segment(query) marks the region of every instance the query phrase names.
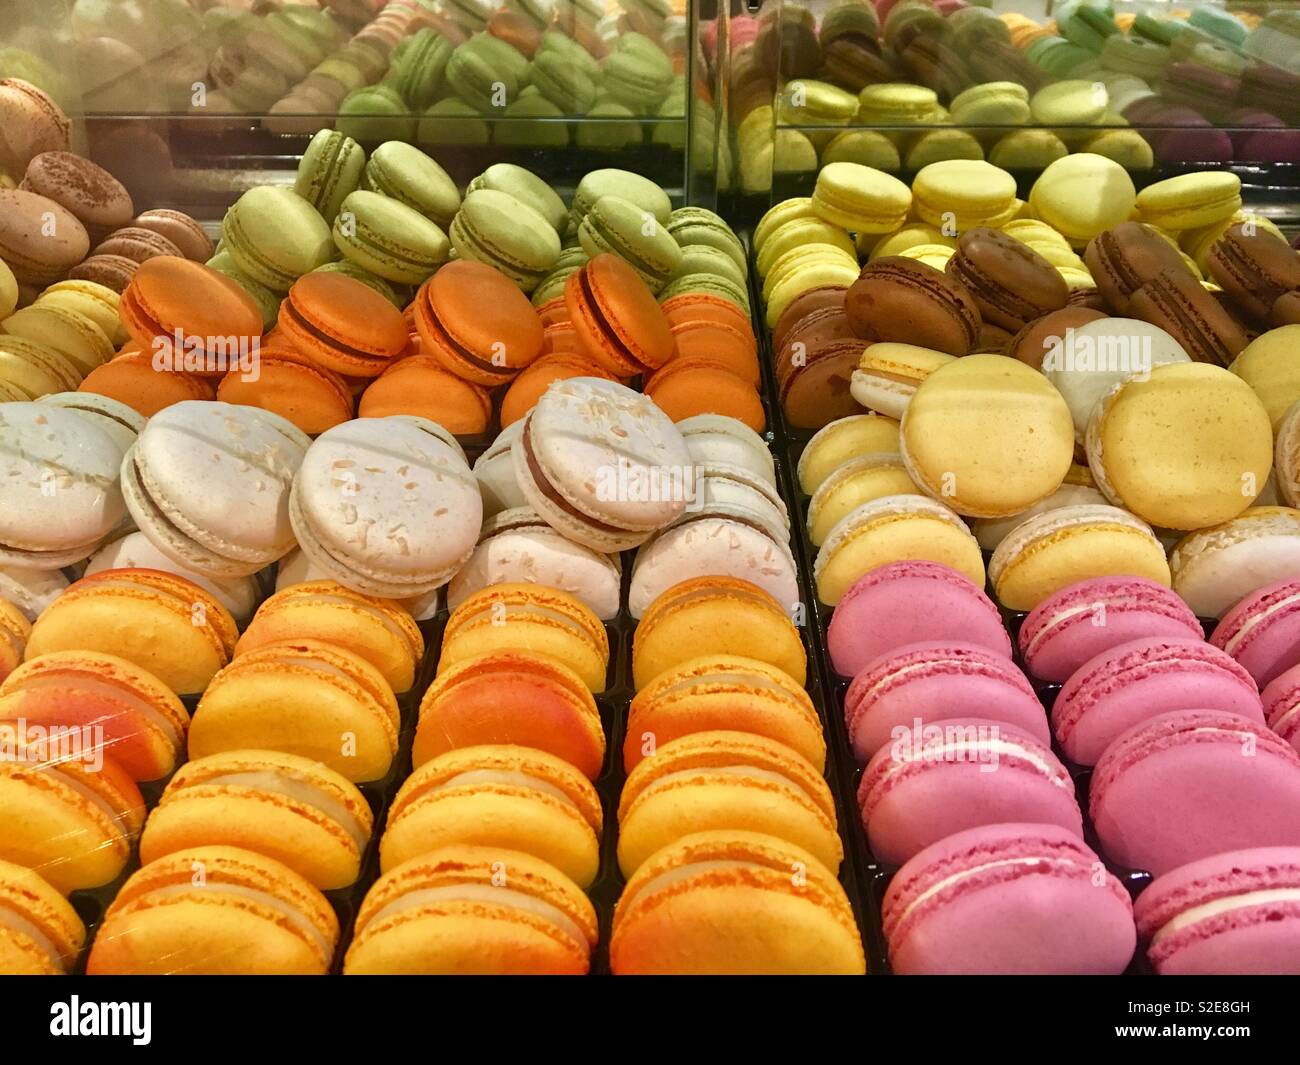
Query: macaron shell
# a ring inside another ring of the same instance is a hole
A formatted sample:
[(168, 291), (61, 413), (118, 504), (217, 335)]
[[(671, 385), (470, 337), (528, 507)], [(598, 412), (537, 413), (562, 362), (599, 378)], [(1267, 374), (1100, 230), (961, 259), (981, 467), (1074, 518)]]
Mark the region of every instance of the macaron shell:
[(35, 872), (13, 863), (0, 861), (0, 906), (17, 917), (19, 924), (6, 926), (0, 933), (0, 975), (63, 975), (70, 970), (84, 943), (85, 929), (81, 918), (67, 901)]
[(1211, 642), (1228, 653), (1249, 672), (1261, 689), (1271, 683), (1276, 677), (1300, 663), (1300, 582), (1285, 580), (1266, 586), (1247, 596), (1226, 613), (1210, 637)]

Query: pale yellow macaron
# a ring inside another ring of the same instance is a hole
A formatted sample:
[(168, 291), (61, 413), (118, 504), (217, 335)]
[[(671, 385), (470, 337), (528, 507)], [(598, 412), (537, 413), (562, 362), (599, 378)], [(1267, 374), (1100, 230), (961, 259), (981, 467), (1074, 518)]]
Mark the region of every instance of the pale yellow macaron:
[(5, 320), (0, 327), (7, 333), (49, 345), (62, 353), (76, 365), (80, 373), (86, 374), (113, 357), (114, 349), (111, 340), (95, 322), (81, 313), (58, 306), (38, 306), (34, 304), (16, 312)]
[(1248, 384), (1225, 369), (1203, 363), (1180, 363), (1156, 367), (1148, 375), (1120, 383), (1095, 407), (1086, 432), (1087, 461), (1100, 489), (1114, 503), (1158, 527), (1183, 530), (1197, 529), (1228, 520), (1246, 509), (1263, 488), (1273, 462), (1273, 439), (1268, 412)]
[(1300, 506), (1300, 399), (1289, 407), (1277, 425), (1274, 453), (1274, 481), (1277, 494), (1283, 502), (1293, 507)]
[(115, 346), (119, 347), (126, 342), (128, 335), (119, 318), (119, 294), (107, 287), (91, 281), (73, 279), (57, 282), (46, 289), (36, 300), (36, 304), (44, 307), (57, 306), (79, 313), (95, 322), (104, 332)]
[(1059, 590), (1087, 579), (1108, 576), (1141, 576), (1169, 587), (1172, 578), (1163, 547), (1148, 524), (1122, 509), (1107, 505), (1086, 504), (1062, 507), (1031, 517), (1011, 531), (1001, 542), (988, 564), (989, 577), (998, 601), (1011, 610), (1028, 611)]
[(1274, 432), (1278, 432), (1282, 421), (1291, 405), (1300, 399), (1300, 325), (1292, 324), (1270, 330), (1262, 334), (1248, 344), (1233, 361), (1229, 369), (1253, 388), (1268, 413)]
[(881, 452), (896, 452), (898, 448), (899, 424), (897, 420), (872, 413), (848, 416), (829, 423), (817, 432), (806, 444), (798, 460), (797, 473), (801, 489), (806, 495), (812, 495), (829, 474), (847, 460), (860, 455)]
[[(877, 238), (875, 234), (862, 235), (859, 241), (860, 250), (867, 250), (870, 261), (883, 257), (903, 254), (910, 249), (920, 245), (944, 245), (956, 249), (956, 237), (947, 234), (937, 226), (912, 220), (893, 232)], [(865, 243), (865, 249), (860, 246)]]
[(808, 508), (807, 523), (810, 539), (814, 546), (820, 546), (840, 519), (860, 505), (884, 496), (894, 495), (921, 494), (907, 473), (900, 453), (867, 453), (847, 460), (828, 475), (813, 495)]
[(900, 446), (910, 476), (922, 490), (964, 515), (984, 519), (1020, 514), (1059, 488), (1071, 466), (1075, 430), (1064, 398), (1042, 374), (1015, 359), (998, 355), (971, 355), (942, 366), (919, 385), (902, 419)]
[(949, 508), (922, 495), (899, 495), (880, 498), (857, 507), (837, 523), (821, 546), (813, 566), (819, 600), (833, 607), (858, 578), (883, 565), (897, 561), (920, 560), (939, 562), (962, 573), (980, 588), (985, 584), (985, 568), (979, 544), (962, 519)]
[(16, 308), (19, 297), (19, 291), (17, 282), (11, 270), (4, 261), (0, 259), (0, 319), (8, 317)]
[(892, 418), (901, 419), (921, 383), (940, 368), (958, 362), (956, 357), (933, 349), (903, 343), (883, 342), (867, 346), (851, 378), (850, 391), (854, 399), (863, 406)]

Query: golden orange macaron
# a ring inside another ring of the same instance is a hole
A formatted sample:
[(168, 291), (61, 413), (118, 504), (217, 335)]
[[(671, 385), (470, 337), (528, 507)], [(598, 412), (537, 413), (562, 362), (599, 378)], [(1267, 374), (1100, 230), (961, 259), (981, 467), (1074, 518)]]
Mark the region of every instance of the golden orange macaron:
[(337, 646), (366, 660), (378, 670), (395, 693), (405, 692), (414, 685), (416, 671), (424, 653), (424, 641), (418, 625), (407, 610), (397, 602), (356, 592), (330, 580), (314, 580), (286, 586), (263, 602), (234, 648), (236, 657), (266, 645), (286, 640), (312, 639)]
[(86, 932), (82, 919), (68, 901), (51, 885), (32, 870), (7, 861), (0, 861), (0, 910), (11, 918), (0, 923), (0, 976), (64, 975), (70, 972), (84, 944)]
[(598, 707), (581, 677), (557, 659), (521, 651), (499, 650), (458, 662), (438, 674), (421, 701), (412, 754), (413, 765), (417, 768), (436, 756), (454, 748), (487, 744), (513, 744), (545, 750), (567, 761), (593, 781), (599, 775), (604, 761), (605, 737)]
[(295, 355), (287, 357), (263, 352), (258, 363), (258, 374), (255, 380), (239, 371), (228, 372), (218, 383), (215, 399), (228, 403), (258, 407), (280, 415), (309, 435), (318, 435), (333, 426), (352, 419), (354, 405), (351, 390), (342, 378), (323, 367), (310, 364)]
[(381, 294), (362, 282), (339, 273), (311, 272), (300, 277), (292, 284), (281, 306), (278, 328), (302, 353), (318, 365), (342, 375), (366, 378), (376, 377), (406, 352), (409, 341), (408, 327), (402, 313)]
[(752, 330), (739, 328), (731, 324), (703, 319), (692, 319), (674, 325), (672, 330), (677, 350), (677, 359), (700, 357), (712, 359), (757, 389), (761, 386), (761, 374), (758, 360), (757, 343)]
[(147, 418), (168, 406), (187, 400), (211, 400), (216, 398), (215, 380), (184, 372), (156, 368), (152, 351), (127, 350), (91, 371), (80, 384), (78, 391), (99, 394), (122, 402)]
[(396, 362), (365, 388), (358, 406), (358, 415), (363, 418), (384, 417), (396, 414), (416, 415), (436, 422), (457, 436), (477, 435), (486, 431), (491, 417), (491, 398), (483, 387), (449, 372), (435, 356), (426, 353), (407, 357)]
[(674, 358), (659, 369), (645, 382), (644, 391), (674, 422), (701, 414), (712, 413), (735, 418), (760, 434), (766, 427), (766, 417), (761, 399), (755, 387), (743, 378), (736, 375), (727, 363), (713, 357), (692, 356)]
[(512, 381), (501, 400), (499, 417), (502, 430), (524, 417), (536, 404), (540, 397), (553, 382), (578, 377), (594, 377), (610, 380), (616, 379), (607, 369), (582, 355), (567, 351), (558, 351), (541, 356)]
[(2, 681), (23, 662), (26, 643), (31, 631), (31, 624), (17, 606), (0, 598), (0, 681)]

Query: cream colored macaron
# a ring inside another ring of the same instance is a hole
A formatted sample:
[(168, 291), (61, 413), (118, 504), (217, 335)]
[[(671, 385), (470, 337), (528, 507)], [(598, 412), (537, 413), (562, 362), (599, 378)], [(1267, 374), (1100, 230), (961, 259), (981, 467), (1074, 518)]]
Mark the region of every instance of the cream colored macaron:
[(860, 505), (883, 496), (921, 494), (907, 472), (901, 455), (896, 452), (880, 452), (856, 456), (846, 461), (829, 474), (813, 495), (808, 507), (807, 522), (810, 539), (814, 546), (820, 546), (840, 519)]
[(929, 348), (902, 343), (883, 342), (869, 345), (864, 351), (857, 368), (852, 374), (850, 391), (854, 399), (863, 406), (892, 418), (901, 419), (921, 383), (937, 370), (958, 361), (956, 357)]
[(1173, 588), (1200, 617), (1218, 617), (1247, 595), (1272, 583), (1294, 577), (1300, 570), (1300, 510), (1287, 507), (1256, 506), (1223, 523), (1191, 533), (1176, 545), (1170, 556)]
[(1120, 383), (1095, 407), (1086, 432), (1088, 463), (1098, 485), (1110, 501), (1157, 527), (1192, 530), (1224, 522), (1245, 510), (1262, 489), (1272, 466), (1273, 442), (1268, 413), (1249, 385), (1225, 369), (1202, 363), (1159, 365), (1148, 375)]

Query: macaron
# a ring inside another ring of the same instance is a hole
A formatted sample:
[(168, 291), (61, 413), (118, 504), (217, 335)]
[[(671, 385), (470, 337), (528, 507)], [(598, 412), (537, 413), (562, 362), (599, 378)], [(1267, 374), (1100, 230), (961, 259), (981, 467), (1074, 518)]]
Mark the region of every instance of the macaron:
[(106, 912), (86, 964), (89, 975), (158, 975), (180, 973), (199, 975), (323, 975), (329, 970), (338, 937), (338, 919), (326, 898), (308, 881), (277, 860), (232, 846), (196, 846), (183, 848), (139, 869), (127, 880)]
[(1247, 595), (1226, 612), (1210, 637), (1211, 643), (1229, 654), (1248, 671), (1262, 690), (1281, 674), (1300, 664), (1300, 630), (1297, 626), (1297, 608), (1300, 604), (1300, 581), (1286, 579), (1263, 587)]
[(146, 865), (167, 855), (198, 846), (236, 846), (279, 861), (321, 890), (343, 889), (357, 880), (372, 828), (373, 814), (361, 792), (347, 779), (317, 761), (288, 754), (261, 750), (234, 750), (188, 762), (171, 778), (146, 823), (140, 841), (140, 861)]
[(522, 422), (516, 421), (505, 427), (474, 461), (473, 470), (482, 496), (484, 521), (508, 509), (526, 507), (527, 503), (515, 479), (511, 450), (514, 441), (522, 431)]
[(348, 260), (386, 280), (402, 284), (420, 284), (448, 259), (452, 246), (442, 229), (414, 208), (398, 200), (359, 188), (346, 197), (332, 226), (332, 246)]
[[(901, 419), (921, 383), (938, 369), (954, 361), (956, 357), (934, 349), (897, 342), (870, 343), (863, 351), (851, 378), (850, 391), (854, 399), (863, 406), (896, 421)], [(896, 441), (892, 451), (900, 450)]]
[[(598, 363), (583, 355), (571, 351), (559, 350), (541, 355), (506, 388), (501, 398), (498, 417), (502, 429), (517, 426), (521, 429), (525, 416), (534, 408), (541, 397), (553, 383), (578, 378), (600, 378), (615, 382), (616, 376)], [(520, 503), (528, 502), (520, 495)]]
[(4, 476), (10, 487), (4, 517), (0, 519), (0, 562), (25, 568), (56, 569), (85, 559), (123, 518), (125, 510), (114, 470), (122, 463), (121, 450), (109, 432), (74, 411), (45, 404), (16, 402), (0, 405), (0, 449), (5, 453)]
[(1189, 534), (1176, 544), (1169, 557), (1174, 589), (1200, 617), (1213, 618), (1222, 616), (1234, 605), (1249, 595), (1279, 580), (1288, 579), (1296, 572), (1296, 558), (1300, 545), (1300, 511), (1286, 507), (1252, 506), (1234, 519)]
[(1267, 847), (1233, 851), (1190, 862), (1157, 878), (1142, 892), (1134, 906), (1136, 925), (1150, 963), (1159, 975), (1293, 975), (1300, 971), (1300, 917), (1295, 908), (1296, 889), (1300, 888), (1300, 849), (1293, 847)]
[(380, 877), (368, 891), (357, 916), (353, 940), (344, 961), (344, 975), (586, 975), (598, 936), (597, 915), (582, 889), (551, 864), (522, 851), (454, 843), (398, 865)]
[(611, 195), (629, 201), (652, 216), (658, 224), (666, 226), (670, 222), (672, 208), (669, 196), (655, 183), (642, 175), (625, 170), (612, 168), (603, 168), (587, 172), (577, 184), (572, 199), (571, 215), (575, 228), (601, 197)]
[[(43, 611), (69, 585), (68, 577), (60, 570), (39, 570), (0, 565), (0, 598), (16, 608), (29, 622), (33, 622)], [(24, 632), (23, 643), (27, 639)]]
[(305, 275), (294, 282), (281, 306), (278, 329), (303, 358), (333, 372), (351, 377), (369, 378), (378, 376), (408, 350), (409, 333), (401, 312), (380, 294), (362, 282), (341, 274), (316, 271)]
[(975, 300), (964, 287), (944, 273), (918, 261), (901, 256), (886, 256), (869, 262), (850, 286), (845, 302), (845, 309), (855, 334), (869, 341), (899, 342), (936, 350), (951, 355), (967, 355), (977, 340), (982, 320)]
[(967, 576), (939, 563), (923, 561), (901, 561), (876, 567), (854, 582), (837, 604), (826, 633), (827, 648), (834, 670), (843, 677), (854, 677), (871, 662), (913, 643), (932, 640), (961, 640), (1010, 659), (1011, 642), (995, 604)]
[[(176, 403), (154, 415), (120, 463), (126, 505), (137, 525), (159, 550), (190, 570), (218, 579), (249, 575), (285, 555), (295, 544), (289, 517), (290, 487), (307, 451), (309, 439), (289, 421), (269, 411), (225, 403), (187, 401)], [(229, 506), (232, 498), (244, 501), (238, 508)]]
[(343, 378), (329, 370), (290, 358), (263, 355), (259, 360), (257, 381), (251, 381), (238, 372), (227, 374), (217, 386), (216, 398), (219, 402), (260, 408), (283, 417), (301, 431), (310, 435), (318, 434), (353, 417), (354, 407), (352, 392)]
[[(621, 385), (593, 378), (578, 378), (552, 384), (534, 407), (512, 449), (516, 475), (529, 505), (565, 536), (605, 553), (637, 546), (683, 513), (686, 501), (683, 492), (673, 489), (672, 478), (683, 476), (691, 461), (683, 441), (669, 418), (648, 399)], [(643, 486), (629, 492), (628, 485)], [(651, 481), (659, 482), (652, 492)]]
[(766, 418), (761, 399), (753, 382), (734, 373), (732, 365), (724, 360), (705, 355), (678, 355), (643, 382), (644, 394), (675, 422), (702, 414), (715, 414), (739, 420), (757, 433), (766, 429)]
[(1089, 466), (1099, 487), (1112, 502), (1158, 527), (1190, 530), (1217, 524), (1244, 511), (1264, 483), (1272, 464), (1271, 429), (1267, 412), (1247, 383), (1219, 367), (1199, 364), (1175, 364), (1155, 367), (1149, 375), (1120, 382), (1092, 411), (1086, 435)]
[[(803, 848), (776, 837), (743, 830), (692, 832), (649, 857), (629, 880), (616, 907), (610, 942), (610, 968), (617, 975), (690, 974), (861, 974), (867, 971), (861, 940), (847, 897), (834, 874)], [(791, 878), (790, 869), (802, 869), (804, 876)]]
[(188, 214), (165, 208), (152, 208), (139, 214), (129, 223), (133, 227), (151, 230), (170, 240), (187, 259), (205, 263), (212, 255), (214, 250), (213, 243), (201, 224)]
[(526, 168), (512, 163), (496, 163), (487, 168), (466, 186), (467, 194), (484, 188), (508, 194), (541, 214), (560, 235), (568, 234), (570, 226), (568, 209), (561, 198), (547, 182)]
[(824, 221), (852, 232), (889, 233), (902, 224), (912, 203), (912, 193), (905, 184), (891, 175), (857, 163), (834, 162), (821, 167), (811, 201), (812, 210)]
[(1015, 238), (986, 227), (977, 227), (961, 233), (955, 252), (945, 269), (971, 293), (979, 307), (982, 320), (1015, 332), (1032, 320), (1065, 306), (1069, 291), (1055, 268), (1031, 248)]
[(365, 419), (383, 419), (398, 415), (409, 415), (438, 425), (457, 436), (476, 436), (486, 432), (491, 418), (492, 400), (486, 389), (446, 370), (435, 355), (408, 355), (393, 361), (385, 371), (368, 383), (357, 404), (357, 417)]
[(577, 352), (615, 376), (626, 377), (663, 366), (675, 354), (675, 343), (669, 323), (650, 288), (631, 266), (614, 254), (598, 254), (571, 275), (564, 288), (565, 306), (575, 331)]
[(486, 846), (497, 851), (521, 851), (554, 866), (583, 889), (596, 878), (599, 862), (599, 840), (603, 819), (600, 801), (595, 789), (581, 772), (550, 753), (520, 746), (486, 745), (456, 749), (435, 757), (415, 770), (393, 798), (380, 848), (380, 868), (385, 874), (402, 864), (452, 845)]
[(93, 319), (81, 313), (55, 304), (45, 303), (38, 305), (34, 303), (13, 313), (0, 324), (5, 333), (49, 346), (60, 352), (77, 367), (79, 373), (87, 374), (112, 357), (112, 344), (103, 330)]
[(1167, 586), (1172, 580), (1163, 545), (1148, 524), (1116, 506), (1083, 504), (1056, 508), (1033, 516), (1011, 530), (999, 543), (988, 564), (988, 575), (998, 601), (1011, 610), (1030, 611), (1059, 590), (1087, 579), (1110, 576), (1134, 576)]
[(280, 640), (241, 654), (210, 681), (195, 711), (189, 735), (189, 755), (193, 759), (231, 751), (254, 749), (277, 751), (319, 761), (352, 781), (374, 781), (387, 775), (397, 748), (398, 710), (395, 696), (380, 672), (358, 655), (314, 639)]
[(921, 168), (912, 181), (914, 212), (922, 221), (941, 228), (955, 224), (958, 233), (977, 226), (997, 226), (1013, 217), (1015, 209), (1016, 187), (1015, 179), (1004, 170), (980, 159), (959, 159), (935, 161)]
[(20, 607), (0, 596), (0, 683), (22, 664), (27, 639), (30, 633), (31, 624)]
[(1177, 232), (1209, 225), (1230, 217), (1241, 207), (1241, 179), (1231, 171), (1212, 171), (1206, 170), (1177, 176), (1145, 186), (1136, 198), (1136, 207), (1143, 221), (1163, 229)]
[(168, 238), (149, 228), (127, 226), (115, 230), (92, 249), (91, 256), (115, 256), (129, 259), (140, 264), (157, 257), (182, 257), (180, 249)]
[(640, 689), (631, 704), (623, 750), (624, 767), (629, 772), (645, 759), (656, 755), (660, 745), (700, 732), (727, 730), (752, 734), (783, 744), (799, 754), (820, 771), (824, 769), (826, 749), (820, 721), (806, 693), (787, 673), (764, 662), (735, 655), (715, 654), (689, 659), (666, 670)]
[(809, 502), (807, 520), (809, 538), (813, 546), (820, 546), (840, 519), (858, 506), (880, 497), (920, 492), (908, 474), (901, 455), (896, 452), (860, 455), (841, 464), (818, 488)]
[(1300, 754), (1300, 669), (1293, 667), (1278, 676), (1265, 687), (1261, 695), (1268, 724), (1272, 730), (1288, 742)]
[(826, 783), (812, 764), (787, 746), (761, 736), (733, 731), (700, 731), (659, 745), (652, 756), (641, 761), (629, 774), (620, 797), (618, 861), (624, 875), (631, 876), (653, 853), (695, 831), (735, 830), (773, 835), (807, 850), (829, 869), (838, 869), (844, 853), (836, 827), (834, 802)]
[(560, 253), (560, 240), (552, 224), (532, 207), (504, 192), (486, 188), (470, 192), (465, 198), (450, 228), (451, 244), (459, 258), (477, 260), (499, 269), (525, 292), (531, 292), (552, 268)]
[(985, 579), (984, 563), (978, 542), (958, 515), (949, 508), (921, 495), (886, 496), (859, 506), (841, 519), (826, 537), (815, 558), (813, 574), (819, 600), (834, 607), (852, 584), (865, 574), (887, 563), (911, 560), (925, 560), (948, 565), (982, 587)]
[(667, 587), (642, 613), (634, 634), (632, 654), (633, 683), (638, 692), (660, 675), (702, 654), (738, 655), (777, 667), (802, 687), (806, 679), (806, 653), (797, 629), (781, 604), (759, 586), (738, 578), (708, 574)]
[(278, 292), (286, 292), (297, 278), (317, 268), (334, 257), (329, 225), (313, 205), (287, 187), (257, 186), (247, 191), (227, 210), (222, 223), (222, 245), (231, 254), (239, 268), (255, 280)]
[[(417, 293), (414, 316), (421, 339), (421, 353), (434, 356), (447, 371), (486, 388), (508, 383), (541, 353), (543, 342), (543, 325), (536, 311), (512, 280), (495, 268), (479, 262), (457, 260), (437, 272)], [(494, 308), (489, 320), (482, 319), (482, 307)]]
[(1093, 765), (1121, 734), (1162, 713), (1208, 706), (1262, 724), (1264, 720), (1258, 690), (1248, 672), (1223, 651), (1195, 637), (1147, 637), (1114, 646), (1084, 663), (1069, 677), (1054, 703), (1051, 713), (1053, 731), (1064, 753), (1078, 764)]
[(1117, 975), (1126, 970), (1136, 945), (1132, 902), (1120, 881), (1104, 868), (1098, 855), (1071, 830), (1048, 824), (1008, 823), (966, 829), (927, 847), (905, 863), (891, 881), (883, 903), (883, 922), (892, 970), (898, 974)]
[(447, 620), (438, 667), (439, 675), (456, 665), (489, 652), (508, 650), (535, 653), (559, 661), (577, 674), (592, 693), (604, 692), (610, 651), (605, 628), (592, 610), (572, 595), (553, 589), (522, 583), (506, 583), (488, 587), (463, 600)]
[(41, 287), (61, 279), (86, 258), (90, 248), (90, 240), (85, 228), (75, 215), (51, 199), (23, 189), (0, 188), (0, 255), (19, 282)]
[(954, 718), (924, 729), (903, 730), (890, 745), (880, 748), (867, 765), (857, 792), (857, 803), (873, 857), (889, 865), (901, 865), (926, 848), (951, 835), (974, 828), (1014, 821), (1057, 826), (1083, 838), (1082, 816), (1070, 774), (1050, 748), (1013, 726), (981, 718)]
[(899, 423), (894, 419), (869, 413), (848, 416), (831, 422), (819, 429), (805, 445), (799, 456), (796, 472), (801, 490), (807, 495), (812, 495), (829, 474), (847, 460), (864, 454), (897, 452)]
[(1186, 268), (1177, 247), (1146, 224), (1126, 221), (1097, 235), (1088, 244), (1084, 252), (1084, 259), (1110, 309), (1118, 314), (1126, 314), (1131, 296), (1149, 278), (1163, 271), (1185, 272)]
[(1241, 325), (1190, 271), (1172, 271), (1166, 270), (1149, 278), (1133, 293), (1129, 303), (1129, 313), (1165, 330), (1197, 361), (1226, 366), (1247, 346), (1248, 338)]
[(179, 695), (201, 692), (215, 673), (230, 660), (237, 632), (234, 620), (217, 599), (188, 580), (162, 571), (139, 569), (106, 570), (75, 582), (38, 617), (27, 646), (28, 659), (57, 652), (95, 652), (119, 657), (150, 674)]
[[(65, 150), (69, 147), (70, 122), (60, 106), (46, 91), (29, 81), (16, 77), (9, 77), (0, 82), (0, 111), (7, 133), (0, 151), (0, 165), (15, 181), (20, 178), (32, 158), (44, 151)], [(35, 59), (29, 52), (26, 58)]]
[(1146, 638), (1202, 639), (1204, 634), (1198, 619), (1184, 601), (1167, 586), (1141, 577), (1112, 576), (1087, 579), (1061, 589), (1041, 601), (1022, 622), (1016, 639), (1028, 673), (1049, 683), (1063, 683), (1088, 661), (1128, 642)]
[(1296, 320), (1288, 306), (1296, 300), (1290, 293), (1300, 286), (1300, 261), (1287, 243), (1266, 230), (1245, 223), (1230, 226), (1211, 247), (1208, 256), (1209, 273), (1243, 314), (1256, 321), (1272, 321), (1279, 325)]
[[(332, 428), (318, 437), (307, 451), (293, 481), (288, 510), (292, 529), (303, 552), (341, 584), (364, 594), (401, 599), (429, 592), (446, 583), (471, 553), (481, 519), (481, 502), (476, 482), (460, 450), (441, 427), (418, 417), (397, 416), (358, 419)], [(382, 536), (370, 535), (375, 527), (384, 531)]]
[(412, 145), (399, 141), (386, 141), (376, 147), (365, 162), (360, 181), (361, 187), (399, 201), (414, 209), (446, 232), (459, 208), (461, 198), (455, 182), (435, 160)]
[(236, 656), (287, 639), (313, 639), (337, 646), (361, 657), (378, 669), (394, 692), (406, 692), (414, 685), (415, 673), (425, 651), (421, 630), (404, 608), (391, 600), (364, 595), (331, 581), (307, 581), (280, 590), (265, 600), (241, 635), (235, 651)]
[(448, 586), (447, 605), (453, 611), (466, 599), (485, 588), (502, 583), (530, 583), (572, 594), (594, 611), (601, 620), (608, 621), (617, 615), (621, 598), (621, 568), (617, 556), (606, 555), (565, 538), (525, 504), (498, 512), (484, 520), (476, 549)]
[(577, 231), (580, 244), (593, 258), (601, 254), (614, 253), (627, 262), (656, 294), (663, 290), (670, 278), (678, 274), (683, 268), (683, 251), (671, 233), (638, 205), (615, 195), (605, 195), (594, 201), (583, 217)]
[(762, 478), (775, 486), (775, 466), (771, 451), (763, 437), (739, 420), (722, 415), (700, 414), (675, 423), (695, 464), (721, 464), (739, 468)]
[(1255, 847), (1300, 845), (1300, 754), (1268, 728), (1238, 715), (1218, 710), (1192, 709), (1161, 714), (1131, 729), (1112, 742), (1096, 765), (1090, 788), (1089, 813), (1103, 852), (1111, 861), (1126, 867), (1145, 870), (1157, 877), (1183, 864), (1228, 851)]
[(71, 971), (84, 945), (86, 933), (83, 920), (69, 902), (36, 872), (5, 860), (0, 865), (0, 901), (10, 918), (0, 936), (0, 976), (64, 975)]
[(5, 811), (7, 828), (0, 842), (0, 860), (30, 868), (62, 894), (99, 887), (115, 880), (125, 868), (145, 817), (144, 801), (129, 774), (101, 753), (80, 759), (52, 750), (18, 747), (0, 763), (0, 807)]
[(123, 343), (129, 338), (119, 318), (120, 300), (119, 294), (104, 286), (88, 281), (65, 280), (49, 286), (37, 299), (47, 306), (60, 306), (79, 313), (95, 322), (114, 345)]
[(1040, 174), (1031, 191), (1029, 203), (1039, 218), (1053, 226), (1077, 246), (1082, 246), (1102, 232), (1127, 220), (1135, 207), (1137, 195), (1131, 178), (1121, 165), (1101, 155), (1080, 151), (1053, 162)]

